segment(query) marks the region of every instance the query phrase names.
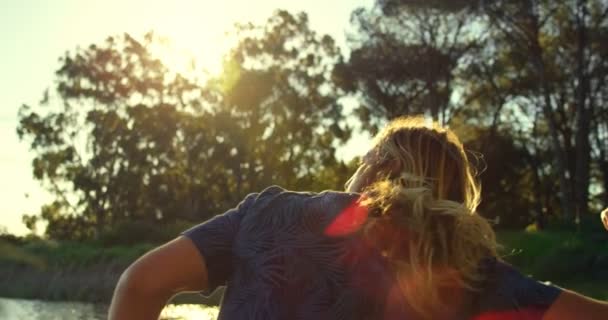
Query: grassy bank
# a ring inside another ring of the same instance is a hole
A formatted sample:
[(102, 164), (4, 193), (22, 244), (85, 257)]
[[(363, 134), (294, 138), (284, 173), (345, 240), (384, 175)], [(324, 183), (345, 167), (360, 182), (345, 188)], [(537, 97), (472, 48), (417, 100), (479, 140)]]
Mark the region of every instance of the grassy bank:
[[(134, 260), (155, 246), (151, 244), (144, 244), (133, 246), (119, 246), (105, 247), (99, 244), (66, 242), (59, 243), (51, 241), (33, 241), (17, 246), (4, 246), (2, 252), (6, 254), (0, 256), (0, 296), (13, 298), (36, 299), (55, 301), (79, 301), (109, 303), (115, 286), (122, 273)], [(221, 296), (215, 295), (206, 300), (199, 295), (187, 294), (175, 297), (174, 302), (179, 303), (194, 303), (217, 304)]]
[(503, 259), (518, 267), (523, 272), (539, 280), (549, 281), (565, 288), (571, 289), (602, 300), (608, 300), (608, 233), (595, 233), (591, 234), (571, 232), (540, 232), (504, 231), (497, 234), (499, 241), (503, 246), (502, 253)]
[[(33, 298), (47, 300), (64, 300), (98, 302), (109, 302), (116, 283), (120, 275), (129, 264), (155, 245), (143, 244), (132, 246), (119, 246), (105, 247), (100, 244), (39, 241), (29, 241), (16, 246), (16, 254), (4, 255), (0, 257), (0, 296), (18, 298)], [(502, 251), (503, 258), (516, 266), (525, 273), (544, 281), (550, 281), (561, 286), (575, 290), (599, 299), (608, 300), (608, 234), (599, 234), (594, 236), (564, 232), (539, 232), (529, 233), (518, 231), (498, 233), (499, 240), (504, 247)], [(216, 295), (210, 300), (205, 301), (199, 296), (180, 296), (176, 302), (202, 303), (213, 304), (219, 301), (220, 296)]]
[(10, 259), (0, 258), (0, 295), (5, 297), (24, 298), (32, 298), (48, 300), (69, 300), (99, 302), (107, 302), (111, 297), (115, 284), (123, 270), (134, 260), (153, 246), (141, 245), (130, 247), (116, 247), (106, 248), (92, 244), (80, 243), (58, 243), (50, 241), (29, 241), (12, 250), (18, 252), (23, 259), (16, 259), (14, 254)]

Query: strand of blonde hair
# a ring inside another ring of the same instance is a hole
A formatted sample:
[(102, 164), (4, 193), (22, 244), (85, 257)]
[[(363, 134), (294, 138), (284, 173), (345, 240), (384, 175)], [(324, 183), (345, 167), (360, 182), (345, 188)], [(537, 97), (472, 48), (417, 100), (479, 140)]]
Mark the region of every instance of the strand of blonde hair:
[[(427, 124), (422, 117), (399, 119), (394, 121), (376, 137), (377, 166), (381, 167), (384, 175), (365, 190), (366, 197), (363, 203), (408, 233), (409, 237), (402, 242), (385, 244), (386, 255), (394, 265), (400, 287), (411, 305), (421, 316), (431, 317), (439, 310), (445, 309), (450, 303), (441, 293), (442, 288), (453, 286), (476, 291), (484, 276), (478, 272), (481, 259), (496, 255), (497, 246), (494, 232), (488, 221), (475, 212), (480, 200), (480, 188), (474, 176), (462, 145), (456, 136), (448, 130), (435, 124)], [(405, 245), (407, 254), (395, 257), (392, 252), (402, 252)], [(454, 190), (458, 190), (458, 199), (448, 199)]]

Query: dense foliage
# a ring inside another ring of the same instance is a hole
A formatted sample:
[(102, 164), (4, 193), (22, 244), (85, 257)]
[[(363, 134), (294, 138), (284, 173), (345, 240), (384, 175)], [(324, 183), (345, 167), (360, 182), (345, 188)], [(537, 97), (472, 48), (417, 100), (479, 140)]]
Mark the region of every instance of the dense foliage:
[[(361, 129), (373, 134), (384, 122), (402, 115), (423, 114), (454, 128), (466, 143), (478, 165), (485, 192), (480, 212), (505, 227), (520, 227), (535, 222), (539, 229), (552, 222), (571, 228), (608, 204), (608, 85), (608, 2), (601, 0), (441, 1), (377, 0), (374, 6), (353, 11), (354, 32), (348, 43), (348, 54), (343, 55), (332, 38), (310, 29), (306, 15), (277, 11), (263, 26), (243, 25), (237, 28), (239, 42), (225, 58), (222, 75), (208, 79), (172, 72), (152, 52), (160, 44), (154, 33), (139, 39), (127, 35), (111, 37), (102, 43), (68, 52), (60, 61), (54, 86), (45, 93), (39, 106), (22, 106), (17, 131), (34, 151), (33, 173), (57, 198), (41, 208), (40, 214), (24, 215), (24, 222), (33, 229), (40, 220), (48, 223), (47, 236), (58, 239), (102, 238), (121, 243), (121, 234), (151, 233), (155, 226), (182, 226), (205, 219), (237, 204), (247, 193), (258, 191), (273, 183), (299, 190), (339, 189), (353, 170), (356, 160), (347, 163), (335, 156), (336, 147), (350, 138), (353, 128), (346, 124), (359, 119)], [(358, 102), (351, 115), (345, 112), (344, 100)]]
[(30, 142), (36, 157), (33, 162), (34, 175), (56, 196), (56, 201), (43, 207), (39, 216), (26, 216), (25, 220), (32, 227), (39, 218), (48, 222), (47, 234), (53, 238), (64, 239), (97, 238), (119, 227), (127, 231), (135, 224), (173, 224), (183, 220), (201, 221), (238, 203), (248, 193), (276, 184), (295, 189), (326, 189), (339, 187), (347, 178), (347, 166), (333, 157), (336, 141), (348, 139), (336, 93), (330, 80), (333, 61), (338, 60), (339, 52), (331, 38), (318, 35), (308, 27), (306, 15), (293, 16), (285, 12), (277, 12), (264, 27), (243, 26), (238, 30), (242, 40), (225, 59), (226, 71), (219, 77), (203, 81), (172, 72), (150, 51), (158, 41), (152, 33), (140, 41), (128, 35), (108, 38), (105, 43), (67, 53), (61, 60), (54, 91), (47, 93), (39, 107), (22, 106), (18, 134)]

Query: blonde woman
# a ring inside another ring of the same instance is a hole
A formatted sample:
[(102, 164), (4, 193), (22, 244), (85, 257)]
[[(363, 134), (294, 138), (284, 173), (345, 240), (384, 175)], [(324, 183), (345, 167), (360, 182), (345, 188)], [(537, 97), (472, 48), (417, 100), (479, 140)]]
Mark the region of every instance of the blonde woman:
[(546, 285), (524, 276), (497, 258), (495, 235), (488, 222), (476, 213), (480, 190), (462, 145), (452, 132), (435, 124), (429, 124), (422, 118), (402, 118), (392, 122), (378, 135), (358, 170), (347, 183), (347, 192), (299, 193), (273, 187), (247, 197), (235, 208), (185, 232), (178, 238), (146, 254), (126, 270), (118, 283), (110, 310), (110, 319), (155, 319), (170, 296), (182, 291), (212, 292), (218, 286), (227, 285), (218, 319), (539, 319), (608, 319), (608, 305), (550, 285)]

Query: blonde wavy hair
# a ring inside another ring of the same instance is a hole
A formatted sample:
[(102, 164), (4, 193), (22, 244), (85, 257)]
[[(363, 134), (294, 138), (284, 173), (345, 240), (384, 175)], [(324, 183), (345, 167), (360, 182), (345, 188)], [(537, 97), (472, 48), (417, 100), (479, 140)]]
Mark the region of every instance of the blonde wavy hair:
[(422, 316), (432, 318), (441, 310), (448, 310), (453, 298), (445, 296), (453, 288), (477, 289), (483, 278), (479, 271), (480, 260), (496, 254), (497, 246), (494, 232), (489, 222), (475, 212), (480, 200), (480, 186), (475, 176), (475, 172), (459, 139), (452, 131), (437, 124), (428, 122), (422, 117), (407, 117), (393, 120), (375, 138), (374, 145), (369, 154), (367, 164), (377, 173), (374, 181), (364, 189), (364, 204), (380, 216), (375, 222), (384, 221), (397, 232), (383, 232), (382, 246), (384, 255), (388, 257), (394, 267), (401, 290), (414, 310)]

